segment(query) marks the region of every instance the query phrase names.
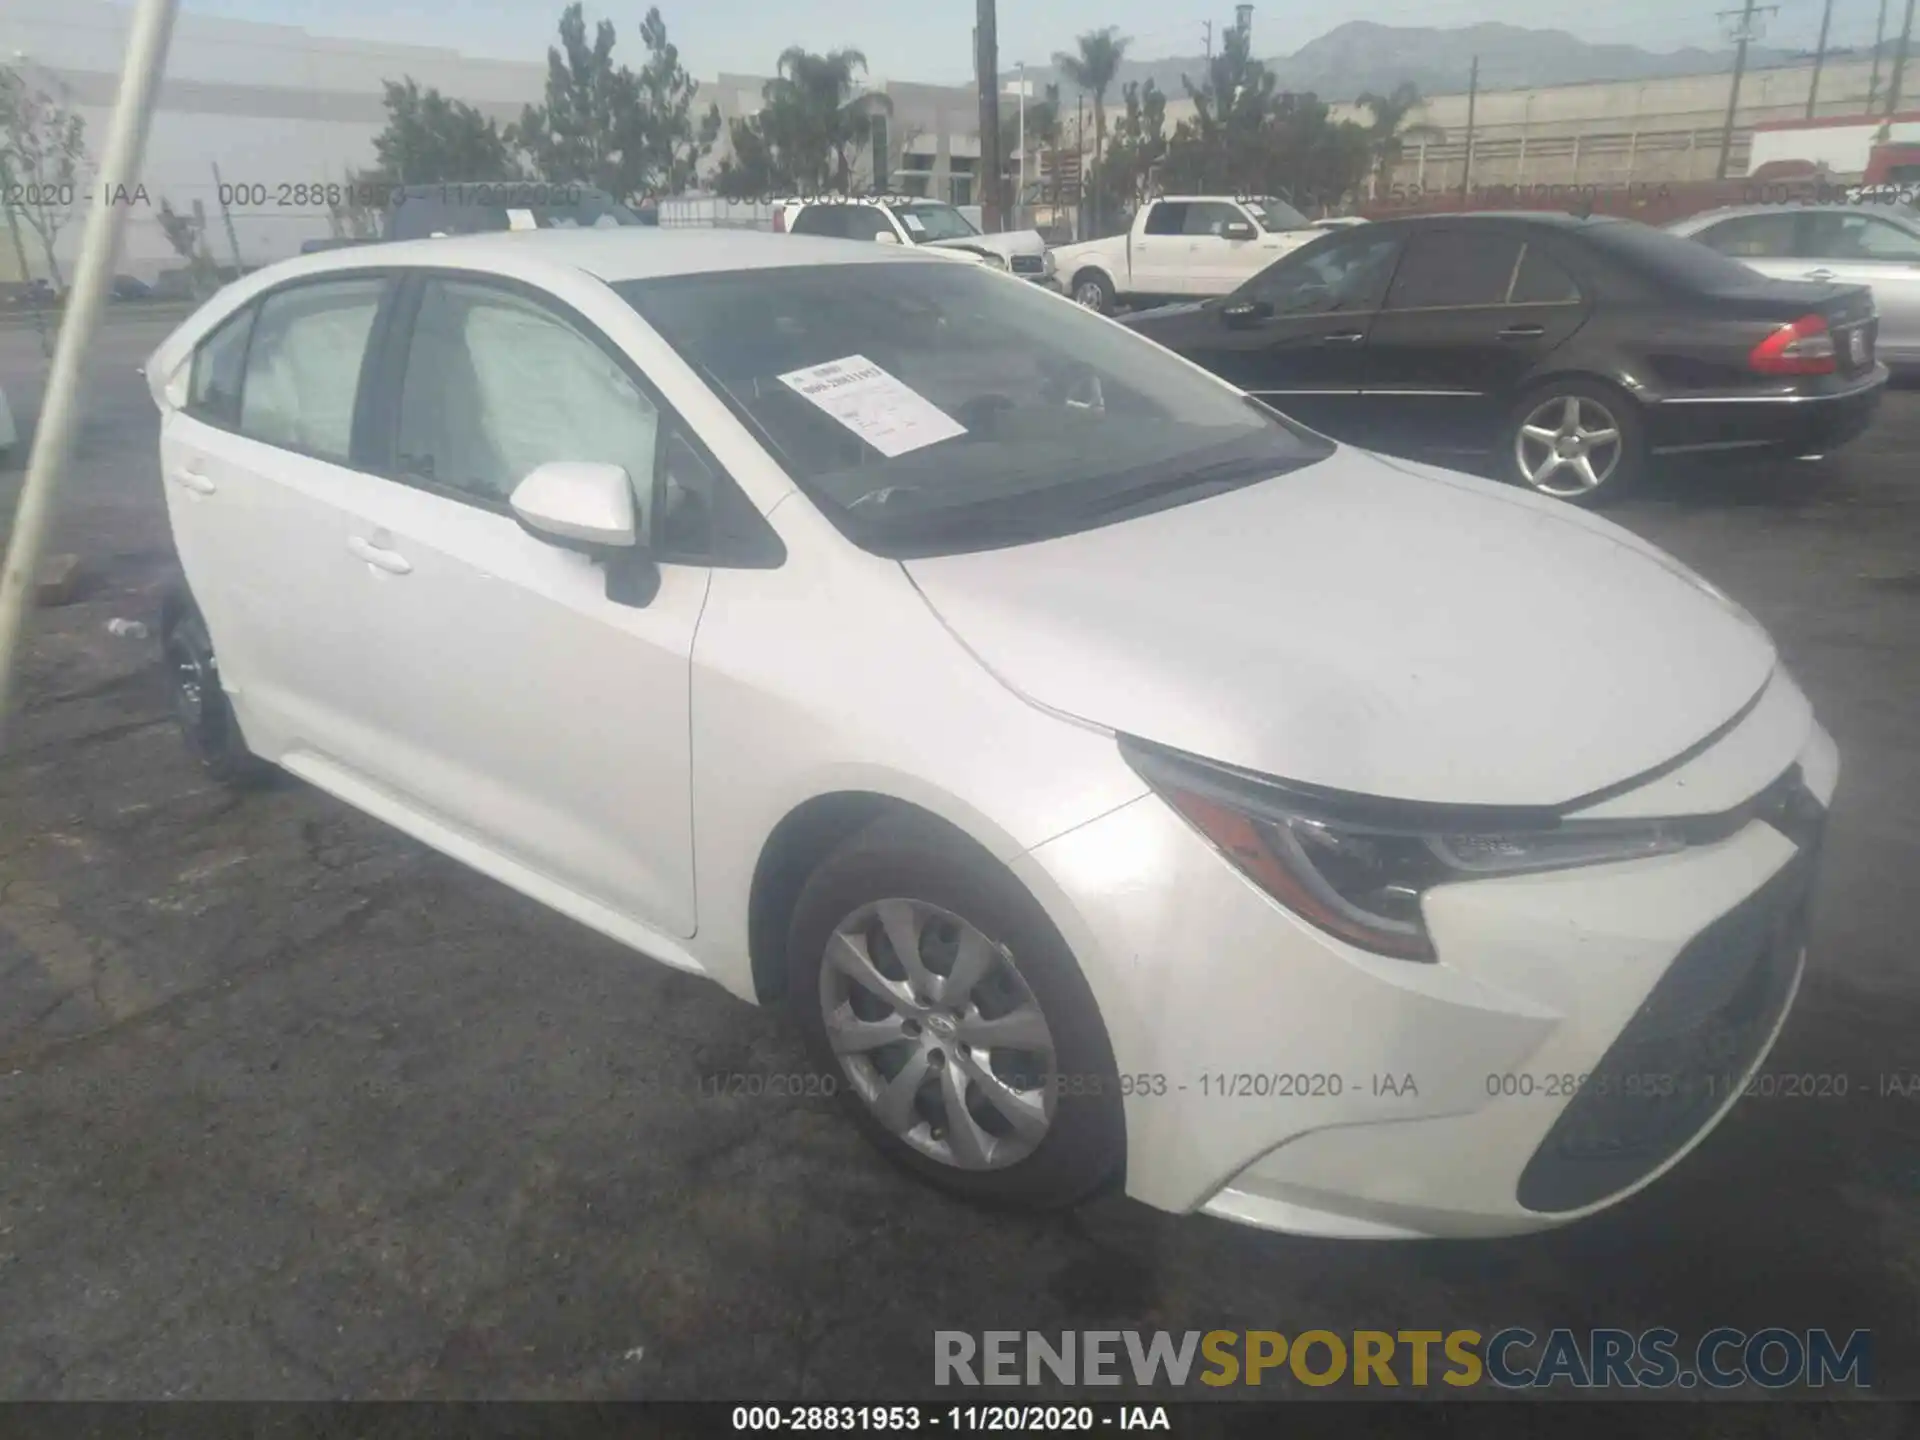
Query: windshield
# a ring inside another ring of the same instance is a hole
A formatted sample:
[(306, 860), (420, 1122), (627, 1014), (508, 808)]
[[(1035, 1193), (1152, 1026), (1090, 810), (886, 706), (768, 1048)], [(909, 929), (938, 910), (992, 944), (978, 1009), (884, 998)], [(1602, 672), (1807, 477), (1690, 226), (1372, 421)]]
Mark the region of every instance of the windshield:
[(981, 233), (953, 206), (937, 203), (894, 206), (894, 212), (915, 243), (971, 237)]
[(883, 262), (726, 272), (627, 282), (614, 286), (723, 395), (843, 533), (873, 552), (903, 557), (988, 548), (1063, 534), (1273, 476), (1330, 455), (1333, 446), (1191, 367), (1159, 346), (1068, 304), (975, 267)]
[(1286, 202), (1268, 197), (1262, 199), (1241, 201), (1244, 207), (1269, 233), (1309, 227), (1309, 222), (1305, 216)]

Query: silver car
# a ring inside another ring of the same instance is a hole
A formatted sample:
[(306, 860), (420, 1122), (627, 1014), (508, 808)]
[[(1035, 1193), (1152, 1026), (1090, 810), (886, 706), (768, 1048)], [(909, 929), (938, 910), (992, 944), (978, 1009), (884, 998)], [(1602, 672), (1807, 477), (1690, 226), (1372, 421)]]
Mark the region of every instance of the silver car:
[(1920, 368), (1920, 213), (1901, 206), (1833, 204), (1798, 206), (1776, 205), (1721, 209), (1691, 216), (1668, 227), (1675, 234), (1690, 236), (1770, 277), (1870, 285), (1880, 317), (1877, 347), (1880, 360), (1894, 368)]

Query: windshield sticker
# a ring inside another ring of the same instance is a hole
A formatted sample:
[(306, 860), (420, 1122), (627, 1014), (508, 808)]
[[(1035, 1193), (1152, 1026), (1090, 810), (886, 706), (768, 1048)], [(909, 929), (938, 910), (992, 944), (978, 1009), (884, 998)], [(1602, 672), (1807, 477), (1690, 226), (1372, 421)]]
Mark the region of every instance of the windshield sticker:
[(966, 429), (917, 392), (863, 356), (855, 355), (779, 375), (780, 380), (890, 459), (966, 433)]
[(530, 209), (507, 209), (507, 216), (510, 230), (533, 230), (538, 228), (534, 212)]
[(924, 232), (924, 224), (918, 217), (909, 212), (903, 212), (899, 216), (902, 223), (911, 233), (919, 234)]

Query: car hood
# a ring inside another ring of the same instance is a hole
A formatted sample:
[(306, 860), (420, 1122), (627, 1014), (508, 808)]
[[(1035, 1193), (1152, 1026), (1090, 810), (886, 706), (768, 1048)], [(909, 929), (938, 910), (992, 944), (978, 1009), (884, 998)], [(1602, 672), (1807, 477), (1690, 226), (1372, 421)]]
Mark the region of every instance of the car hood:
[(1044, 239), (1036, 230), (1014, 232), (1000, 232), (924, 242), (928, 248), (946, 248), (985, 251), (1009, 258), (1015, 255), (1043, 255), (1047, 249)]
[(915, 585), (957, 638), (1011, 689), (1061, 714), (1266, 775), (1365, 795), (1454, 804), (1561, 805), (1660, 768), (1734, 718), (1765, 686), (1777, 662), (1772, 642), (1746, 612), (1678, 563), (1620, 528), (1565, 505), (1491, 483), (1343, 447), (1319, 464), (1245, 488), (1067, 537), (1006, 549), (904, 562)]

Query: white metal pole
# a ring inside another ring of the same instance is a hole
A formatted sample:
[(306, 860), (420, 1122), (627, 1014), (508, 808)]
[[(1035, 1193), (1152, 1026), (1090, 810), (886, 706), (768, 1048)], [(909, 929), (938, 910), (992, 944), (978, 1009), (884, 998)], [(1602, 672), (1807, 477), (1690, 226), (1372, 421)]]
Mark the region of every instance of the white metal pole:
[(74, 280), (58, 333), (46, 391), (0, 577), (0, 728), (12, 717), (18, 653), (58, 483), (70, 454), (77, 421), (77, 402), (88, 351), (110, 289), (125, 218), (125, 199), (137, 186), (149, 124), (165, 62), (178, 0), (139, 0), (132, 17), (127, 52), (99, 178), (102, 189), (88, 213)]
[(1019, 99), (1018, 142), (1019, 153), (1018, 164), (1018, 176), (1019, 192), (1016, 198), (1015, 210), (1017, 214), (1022, 211), (1025, 203), (1026, 186), (1025, 101), (1027, 97), (1027, 86), (1024, 61), (1019, 63), (1018, 68), (1020, 91)]

